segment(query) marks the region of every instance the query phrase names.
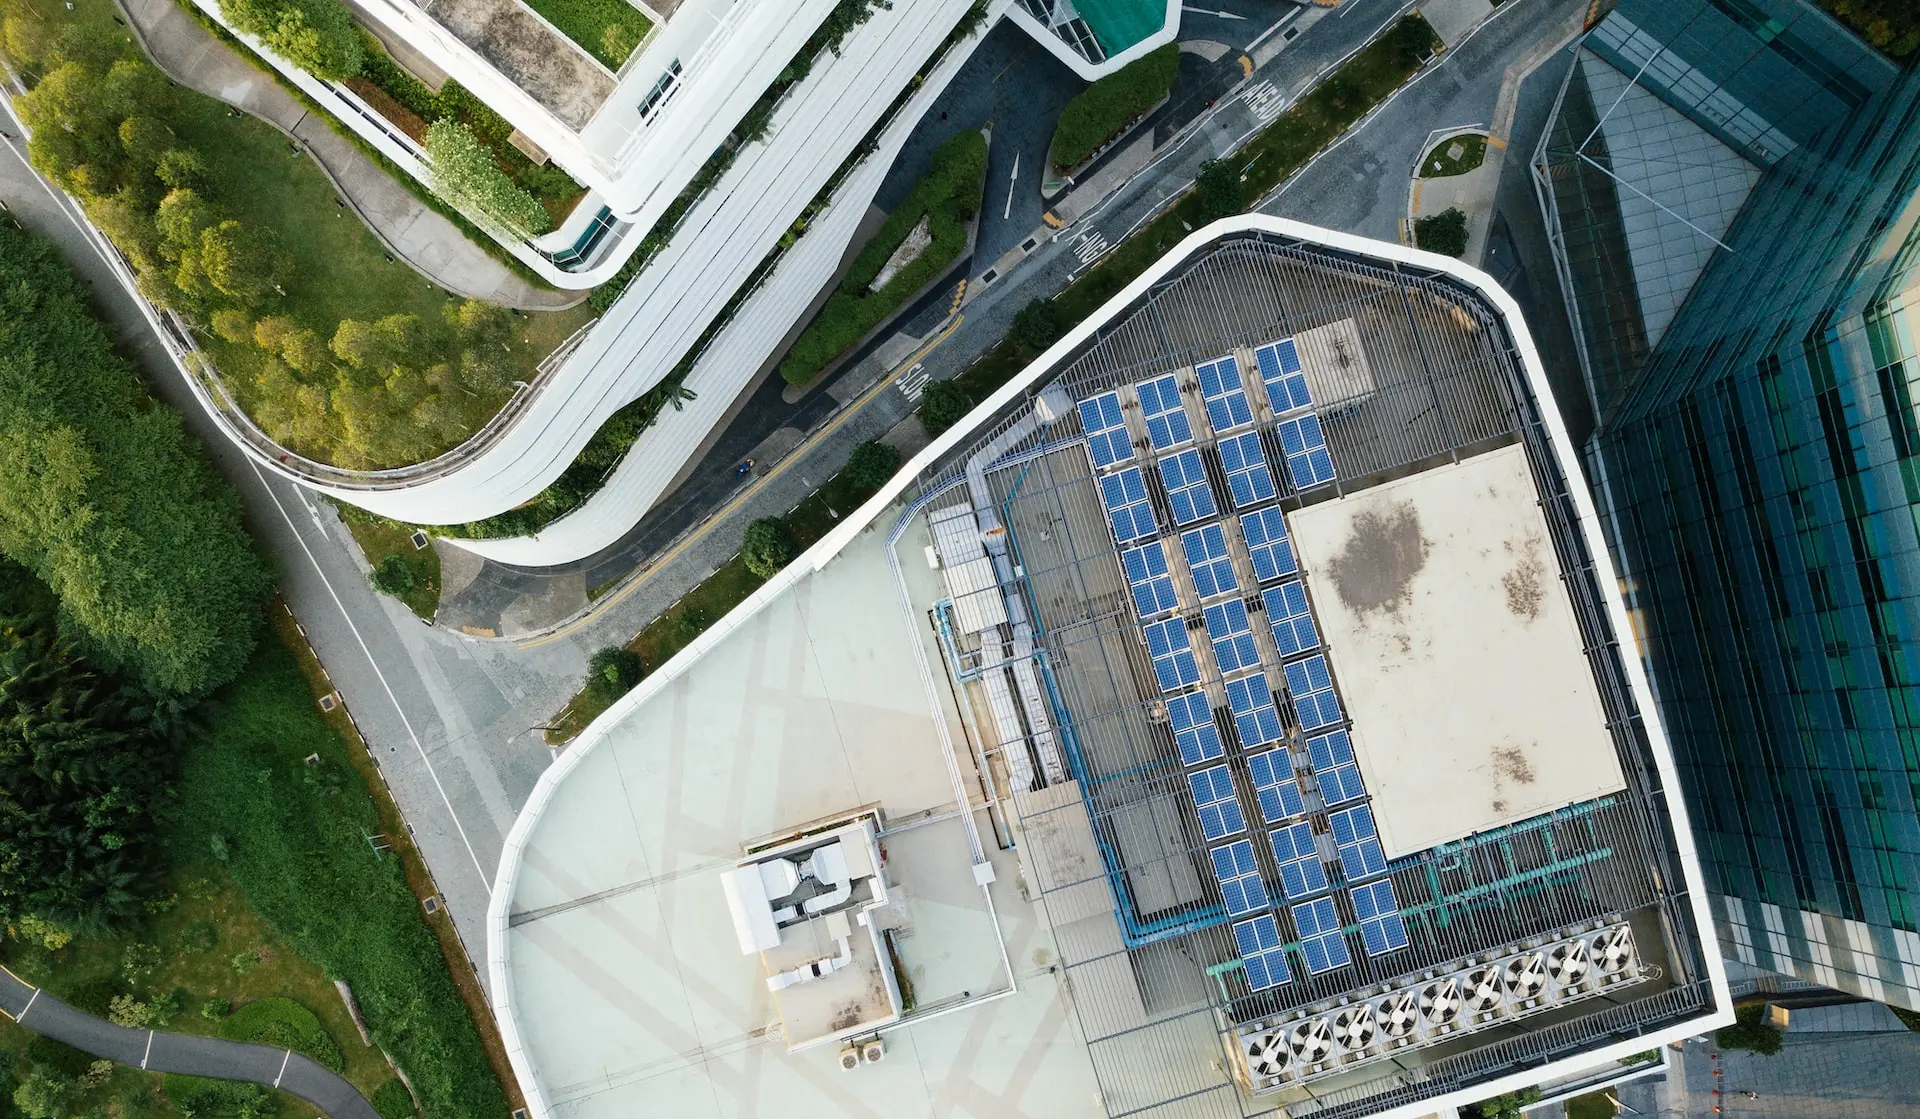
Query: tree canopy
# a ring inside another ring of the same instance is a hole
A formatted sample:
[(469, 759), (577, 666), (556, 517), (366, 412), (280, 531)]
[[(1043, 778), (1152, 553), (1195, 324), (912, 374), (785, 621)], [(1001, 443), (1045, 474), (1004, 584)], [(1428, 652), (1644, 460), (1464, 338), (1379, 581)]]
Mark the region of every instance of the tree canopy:
[(213, 471), (173, 410), (153, 401), (88, 308), (78, 283), (46, 241), (0, 224), (0, 552), (30, 570), (58, 596), (62, 617), (93, 658), (109, 667), (122, 667), (158, 694), (202, 695), (237, 675), (251, 651), (272, 577), (241, 526), (238, 496)]
[(499, 165), (496, 156), (465, 124), (447, 117), (432, 123), (427, 129), (426, 140), (435, 188), (455, 203), (475, 209), (516, 234), (532, 235), (544, 232), (551, 226), (551, 216), (529, 192), (515, 183)]
[(322, 78), (341, 81), (359, 74), (365, 51), (348, 9), (336, 0), (220, 0), (221, 13), (233, 27), (259, 38), (267, 47), (282, 58)]

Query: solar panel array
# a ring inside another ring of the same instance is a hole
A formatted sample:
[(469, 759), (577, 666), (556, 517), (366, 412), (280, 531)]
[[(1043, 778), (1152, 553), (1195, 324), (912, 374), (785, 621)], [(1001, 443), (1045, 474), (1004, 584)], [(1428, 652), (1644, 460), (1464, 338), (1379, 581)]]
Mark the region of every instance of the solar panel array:
[[(1250, 991), (1262, 991), (1291, 982), (1290, 951), (1314, 974), (1350, 964), (1349, 932), (1374, 956), (1407, 947), (1408, 940), (1346, 727), (1346, 720), (1281, 508), (1275, 469), (1284, 469), (1295, 493), (1334, 481), (1335, 473), (1295, 344), (1287, 338), (1252, 352), (1273, 415), (1270, 442), (1263, 438), (1238, 359), (1230, 354), (1195, 366), (1201, 419), (1187, 410), (1178, 373), (1136, 383), (1141, 442), (1131, 438), (1122, 392), (1112, 390), (1079, 402), (1082, 427), (1167, 719)], [(1218, 715), (1204, 686), (1201, 648), (1208, 650), (1228, 702)], [(1200, 617), (1181, 614), (1180, 558)], [(1236, 535), (1257, 585), (1248, 587), (1236, 567)], [(1272, 681), (1283, 680), (1292, 720), (1281, 714)], [(1335, 890), (1349, 893), (1353, 917), (1344, 923)], [(1256, 640), (1257, 627), (1271, 633), (1277, 661)], [(1147, 469), (1157, 470), (1164, 501), (1152, 494)], [(1280, 913), (1284, 910), (1297, 936), (1289, 943)], [(1204, 451), (1209, 442), (1219, 458), (1213, 472)]]

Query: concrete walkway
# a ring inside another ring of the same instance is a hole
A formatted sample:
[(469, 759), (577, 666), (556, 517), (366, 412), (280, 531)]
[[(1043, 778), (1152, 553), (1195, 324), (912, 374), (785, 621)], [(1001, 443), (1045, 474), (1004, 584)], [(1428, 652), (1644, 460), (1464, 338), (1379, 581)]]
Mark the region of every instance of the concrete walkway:
[(347, 1081), (304, 1056), (284, 1049), (204, 1037), (126, 1028), (82, 1012), (0, 968), (0, 1010), (26, 1028), (104, 1059), (143, 1070), (251, 1082), (286, 1091), (312, 1104), (332, 1119), (380, 1119), (372, 1105)]
[(173, 0), (122, 0), (132, 28), (156, 65), (181, 84), (237, 107), (294, 135), (327, 173), (344, 198), (397, 257), (449, 291), (523, 310), (552, 310), (571, 306), (585, 297), (585, 292), (563, 292), (535, 286), (468, 239), (457, 226), (424, 204), (358, 147), (337, 133), (322, 116), (312, 113), (270, 76), (213, 35)]

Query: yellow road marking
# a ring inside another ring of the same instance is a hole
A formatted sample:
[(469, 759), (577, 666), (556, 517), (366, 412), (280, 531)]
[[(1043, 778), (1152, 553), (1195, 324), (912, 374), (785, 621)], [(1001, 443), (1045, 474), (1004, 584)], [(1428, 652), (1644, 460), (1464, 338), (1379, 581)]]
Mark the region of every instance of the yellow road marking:
[(1053, 211), (1049, 210), (1042, 214), (1043, 222), (1054, 229), (1061, 229), (1066, 226), (1066, 222), (1055, 214)]
[(707, 519), (704, 527), (683, 539), (644, 571), (616, 591), (604, 597), (587, 613), (553, 632), (515, 643), (520, 649), (533, 648), (567, 637), (587, 625), (645, 585), (665, 566), (707, 535), (711, 528), (792, 467), (804, 451), (812, 448), (839, 429), (872, 400), (956, 331), (964, 320), (964, 315), (959, 315), (942, 331), (894, 367), (890, 373), (864, 392), (827, 425), (798, 445), (771, 469)]
[(1485, 138), (1488, 145), (1503, 151), (1507, 149), (1507, 141), (1501, 138), (1489, 135)]
[(1415, 179), (1413, 185), (1411, 204), (1414, 211), (1418, 211), (1420, 206), (1421, 194), (1423, 184), (1423, 180)]
[(1254, 71), (1254, 64), (1252, 59), (1248, 56), (1244, 54), (1240, 56), (1239, 61), (1243, 69), (1243, 76), (1251, 78)]

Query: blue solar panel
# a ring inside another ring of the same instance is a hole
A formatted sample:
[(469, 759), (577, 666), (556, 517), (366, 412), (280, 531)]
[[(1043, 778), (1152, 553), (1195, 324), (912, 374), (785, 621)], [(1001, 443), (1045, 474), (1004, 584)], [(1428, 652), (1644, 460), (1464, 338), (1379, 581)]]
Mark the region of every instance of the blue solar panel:
[(1271, 848), (1280, 872), (1282, 887), (1287, 897), (1294, 899), (1303, 898), (1327, 889), (1328, 883), (1309, 823), (1300, 823), (1277, 828), (1270, 833)]
[(1347, 732), (1339, 729), (1331, 733), (1309, 738), (1307, 744), (1309, 759), (1321, 789), (1324, 803), (1329, 807), (1365, 797), (1365, 789), (1355, 762)]
[(1136, 467), (1130, 467), (1099, 478), (1103, 502), (1107, 508), (1116, 540), (1124, 545), (1157, 534), (1157, 528), (1141, 471)]
[(1202, 600), (1237, 591), (1237, 580), (1231, 562), (1223, 528), (1218, 523), (1187, 531), (1181, 535), (1182, 546), (1198, 593)]
[(1278, 415), (1301, 408), (1310, 407), (1312, 403), (1308, 386), (1293, 340), (1287, 339), (1258, 348), (1255, 352), (1256, 362), (1273, 408)]
[(1213, 517), (1217, 512), (1199, 451), (1189, 449), (1160, 460), (1159, 468), (1167, 490), (1175, 522), (1183, 525)]
[(1249, 840), (1240, 840), (1211, 850), (1210, 855), (1221, 890), (1227, 913), (1231, 916), (1245, 915), (1268, 907), (1269, 901), (1264, 885), (1260, 878), (1254, 848)]
[(1264, 821), (1274, 823), (1302, 815), (1305, 811), (1304, 799), (1293, 773), (1290, 753), (1286, 748), (1280, 747), (1266, 752), (1252, 755), (1247, 760), (1256, 796)]
[(1277, 492), (1257, 433), (1247, 432), (1223, 438), (1217, 444), (1235, 507), (1241, 508), (1274, 498)]
[(1190, 774), (1188, 779), (1205, 838), (1209, 840), (1218, 839), (1244, 831), (1246, 826), (1234, 789), (1230, 772), (1227, 766), (1221, 765)]
[(1398, 912), (1397, 898), (1390, 880), (1381, 880), (1356, 887), (1350, 891), (1364, 946), (1369, 955), (1378, 955), (1410, 946), (1404, 923)]
[(1376, 832), (1374, 819), (1368, 806), (1360, 805), (1329, 814), (1329, 822), (1345, 877), (1351, 883), (1386, 872), (1387, 862)]
[(1323, 656), (1316, 655), (1284, 666), (1288, 690), (1302, 729), (1310, 731), (1342, 722), (1343, 715), (1332, 685), (1329, 668)]
[(1121, 551), (1122, 564), (1134, 596), (1136, 607), (1142, 618), (1149, 618), (1172, 609), (1177, 605), (1177, 597), (1161, 542), (1156, 540), (1137, 548)]
[(1280, 422), (1276, 429), (1293, 483), (1297, 490), (1304, 490), (1333, 481), (1335, 472), (1318, 417), (1310, 414)]
[(1279, 740), (1282, 736), (1280, 717), (1272, 702), (1271, 693), (1264, 673), (1256, 673), (1239, 679), (1226, 681), (1226, 689), (1237, 729), (1244, 747), (1250, 749)]
[(1252, 423), (1253, 414), (1244, 392), (1236, 360), (1231, 355), (1215, 361), (1199, 365), (1196, 370), (1211, 425), (1216, 433)]
[(1244, 603), (1236, 598), (1205, 606), (1204, 615), (1205, 624), (1220, 671), (1224, 674), (1259, 667), (1259, 656), (1253, 637), (1249, 618)]
[(1340, 931), (1340, 924), (1332, 898), (1322, 898), (1290, 907), (1301, 942), (1301, 948), (1310, 974), (1317, 974), (1351, 963), (1351, 957)]
[(1144, 422), (1151, 444), (1157, 449), (1165, 449), (1191, 441), (1192, 435), (1190, 424), (1181, 402), (1175, 375), (1168, 375), (1140, 383), (1137, 387)]
[(1264, 592), (1263, 600), (1279, 653), (1284, 657), (1318, 648), (1319, 642), (1303, 583), (1297, 580), (1283, 583)]
[(1240, 521), (1257, 578), (1262, 582), (1294, 574), (1298, 568), (1281, 510), (1271, 508), (1240, 516)]
[(1197, 691), (1169, 696), (1166, 700), (1170, 723), (1174, 731), (1178, 750), (1184, 765), (1192, 765), (1224, 756), (1224, 746), (1212, 716), (1210, 705), (1205, 695)]
[(1087, 438), (1089, 452), (1096, 467), (1101, 468), (1133, 458), (1133, 450), (1125, 427), (1118, 393), (1110, 392), (1079, 403), (1079, 412)]
[(1290, 982), (1290, 971), (1287, 965), (1276, 919), (1269, 913), (1232, 926), (1235, 943), (1245, 970), (1250, 989), (1256, 992)]
[(1197, 662), (1190, 643), (1185, 621), (1176, 617), (1159, 622), (1147, 623), (1142, 626), (1155, 673), (1163, 691), (1170, 691), (1196, 683), (1200, 677)]

